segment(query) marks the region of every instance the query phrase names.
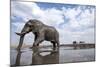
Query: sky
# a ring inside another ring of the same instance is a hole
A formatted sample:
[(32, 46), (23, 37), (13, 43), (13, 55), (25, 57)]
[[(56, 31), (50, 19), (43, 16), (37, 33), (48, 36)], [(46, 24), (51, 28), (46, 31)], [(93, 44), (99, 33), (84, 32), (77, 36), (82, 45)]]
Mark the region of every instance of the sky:
[[(11, 45), (18, 45), (19, 40), (19, 36), (14, 33), (16, 32), (20, 32), (22, 29), (25, 23), (30, 19), (37, 19), (43, 22), (44, 24), (55, 27), (59, 33), (60, 36), (59, 41), (60, 39), (60, 44), (69, 44), (73, 42), (73, 41), (77, 41), (77, 42), (81, 41), (85, 41), (87, 43), (94, 43), (95, 41), (95, 23), (96, 23), (95, 19), (96, 19), (95, 15), (96, 9), (95, 11), (95, 6), (91, 5), (87, 5), (71, 4), (65, 4), (51, 3), (35, 2), (24, 2), (12, 1), (11, 4)], [(29, 44), (33, 44), (34, 40), (34, 35), (31, 33), (30, 33), (26, 35), (24, 40), (24, 44), (31, 45)], [(46, 42), (42, 42), (45, 44), (49, 44), (51, 43), (44, 41)]]

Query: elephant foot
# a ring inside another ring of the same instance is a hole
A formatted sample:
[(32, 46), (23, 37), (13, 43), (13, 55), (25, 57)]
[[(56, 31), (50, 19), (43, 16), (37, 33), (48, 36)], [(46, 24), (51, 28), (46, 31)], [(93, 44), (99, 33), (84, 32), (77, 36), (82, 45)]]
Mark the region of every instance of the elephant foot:
[(31, 47), (29, 48), (32, 49), (33, 49), (33, 48), (38, 46), (34, 45)]
[(53, 51), (59, 51), (59, 47), (53, 47)]
[(16, 48), (17, 51), (20, 51), (20, 48)]

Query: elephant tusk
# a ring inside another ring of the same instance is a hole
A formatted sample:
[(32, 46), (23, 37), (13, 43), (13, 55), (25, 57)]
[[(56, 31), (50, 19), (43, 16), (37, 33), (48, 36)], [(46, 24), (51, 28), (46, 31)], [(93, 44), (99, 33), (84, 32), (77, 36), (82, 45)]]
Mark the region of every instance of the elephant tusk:
[(26, 34), (25, 32), (21, 33), (14, 32), (16, 33), (16, 34), (20, 36)]
[(14, 32), (18, 35), (21, 35), (21, 33)]

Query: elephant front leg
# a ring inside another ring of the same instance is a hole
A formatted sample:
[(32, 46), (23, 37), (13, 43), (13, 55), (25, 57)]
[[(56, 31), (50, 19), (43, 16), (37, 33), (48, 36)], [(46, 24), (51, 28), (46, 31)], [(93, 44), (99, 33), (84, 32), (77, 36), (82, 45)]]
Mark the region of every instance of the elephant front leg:
[[(38, 33), (34, 32), (36, 33), (32, 33), (35, 35), (34, 40), (35, 43), (36, 39), (37, 41)], [(34, 42), (32, 48), (31, 46), (30, 48), (32, 49), (34, 46), (35, 48)], [(39, 46), (39, 43), (36, 45)]]
[(40, 45), (38, 44), (40, 43), (45, 39), (40, 37), (39, 38), (38, 37), (34, 43), (33, 42), (33, 47), (36, 46)]
[(36, 39), (33, 44), (33, 48), (34, 46), (38, 46), (40, 42), (41, 43), (44, 39), (44, 35), (42, 31), (36, 38)]
[[(37, 39), (37, 35), (35, 35), (34, 43)], [(39, 43), (36, 45), (39, 46)], [(33, 44), (33, 46), (34, 46), (34, 45)]]

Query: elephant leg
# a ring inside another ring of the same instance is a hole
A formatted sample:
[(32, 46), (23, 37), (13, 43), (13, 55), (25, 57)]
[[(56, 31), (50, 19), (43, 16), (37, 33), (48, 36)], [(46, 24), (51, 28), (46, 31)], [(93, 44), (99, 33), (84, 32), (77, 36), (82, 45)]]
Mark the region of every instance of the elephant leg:
[[(34, 43), (37, 39), (37, 35), (35, 35)], [(33, 42), (33, 46), (36, 46), (34, 44)], [(39, 46), (39, 43), (36, 45)]]
[[(33, 47), (30, 47), (31, 50), (34, 46), (35, 48), (34, 42), (32, 46)], [(35, 42), (37, 38), (35, 35), (34, 41)]]
[(59, 45), (59, 41), (57, 41), (57, 47), (59, 47), (60, 43)]
[[(34, 42), (37, 40), (37, 33), (33, 33), (35, 34)], [(31, 48), (35, 47), (36, 45), (35, 46), (33, 42), (33, 44), (32, 47), (29, 48)], [(37, 46), (39, 46), (39, 42), (37, 45)]]
[[(37, 39), (37, 36), (36, 34), (34, 41), (34, 43)], [(36, 45), (39, 46), (39, 43)], [(34, 44), (33, 45), (34, 47)]]
[[(34, 42), (32, 46), (33, 47), (30, 47), (31, 50), (34, 46), (35, 48)], [(35, 35), (34, 41), (35, 42), (37, 38)]]
[(39, 42), (40, 43), (44, 40), (42, 39), (37, 38), (35, 42), (34, 41), (33, 46), (39, 46)]
[(40, 43), (44, 41), (42, 39), (37, 45), (38, 47)]
[(38, 44), (35, 46), (39, 46), (39, 42)]
[(56, 48), (56, 43), (53, 41), (50, 42), (53, 44), (53, 48)]
[(41, 43), (44, 39), (44, 34), (43, 33), (38, 36), (37, 37), (33, 44), (33, 46), (38, 46), (40, 42)]

